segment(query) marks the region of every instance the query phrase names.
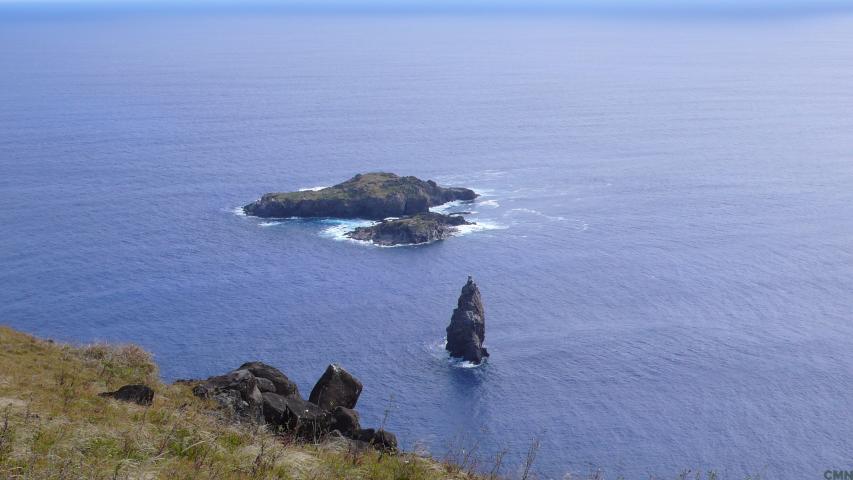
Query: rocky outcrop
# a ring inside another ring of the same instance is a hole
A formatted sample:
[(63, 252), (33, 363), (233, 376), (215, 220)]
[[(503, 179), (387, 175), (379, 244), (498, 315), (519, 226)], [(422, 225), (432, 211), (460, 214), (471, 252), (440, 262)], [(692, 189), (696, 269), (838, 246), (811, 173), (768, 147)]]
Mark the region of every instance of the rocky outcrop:
[(331, 410), (339, 406), (351, 409), (355, 407), (363, 387), (360, 381), (338, 365), (331, 363), (327, 368), (312, 390), (308, 400), (327, 410)]
[(357, 228), (353, 231), (346, 234), (349, 238), (362, 241), (369, 241), (375, 244), (385, 246), (423, 244), (445, 239), (458, 231), (457, 227), (461, 225), (468, 225), (472, 224), (459, 215), (445, 215), (438, 213), (429, 212), (418, 214), (408, 217), (388, 219), (371, 226)]
[(371, 428), (369, 429), (362, 429), (357, 431), (354, 436), (354, 439), (368, 444), (379, 450), (392, 452), (398, 450), (398, 444), (396, 436), (392, 433), (382, 429), (376, 430)]
[(267, 390), (284, 396), (295, 395), (299, 395), (298, 386), (293, 382), (283, 373), (274, 367), (258, 361), (244, 363), (237, 370), (243, 369), (247, 370), (255, 376), (259, 381), (259, 388), (263, 389), (261, 383), (261, 379), (271, 382), (275, 389)]
[(332, 421), (331, 428), (340, 432), (343, 436), (351, 438), (357, 431), (361, 429), (360, 424), (360, 419), (358, 414), (355, 410), (339, 406), (332, 409), (331, 416)]
[(193, 388), (193, 392), (196, 396), (213, 399), (222, 407), (247, 420), (255, 422), (262, 420), (262, 407), (263, 399), (261, 391), (258, 387), (256, 378), (249, 370), (239, 369), (220, 376), (211, 377)]
[(144, 406), (149, 406), (153, 403), (154, 393), (153, 389), (143, 384), (132, 384), (120, 387), (118, 390), (111, 392), (105, 392), (100, 394), (101, 397), (107, 397), (122, 401), (135, 403)]
[(452, 357), (460, 357), (469, 362), (480, 364), (484, 358), (490, 356), (483, 346), (485, 331), (485, 314), (480, 292), (473, 278), (469, 276), (467, 282), (463, 288), (449, 325), (446, 330), (447, 334), (447, 341), (446, 348)]
[(257, 386), (261, 393), (276, 393), (276, 387), (274, 383), (268, 379), (261, 377), (256, 377)]
[(283, 430), (305, 439), (317, 440), (330, 430), (331, 414), (312, 403), (295, 396), (286, 397), (273, 393), (263, 393), (263, 411), (266, 422)]
[(389, 217), (399, 217), (428, 212), (430, 207), (457, 200), (474, 200), (478, 194), (468, 188), (441, 187), (431, 180), (424, 181), (412, 176), (401, 177), (391, 173), (373, 173), (359, 174), (348, 180), (335, 186), (317, 190), (265, 194), (258, 200), (243, 207), (245, 213), (252, 216), (281, 218), (296, 217), (318, 217), (359, 218), (379, 220)]
[(362, 448), (372, 447), (384, 451), (395, 451), (397, 447), (396, 437), (383, 429), (362, 429), (358, 413), (354, 409), (363, 387), (360, 381), (337, 364), (329, 365), (313, 389), (308, 402), (301, 397), (295, 384), (283, 373), (274, 367), (258, 362), (249, 362), (234, 371), (202, 381), (180, 380), (179, 383), (194, 385), (193, 392), (197, 396), (215, 400), (230, 417), (239, 421), (264, 424), (273, 431), (311, 441), (315, 441), (332, 436), (352, 443), (353, 447)]

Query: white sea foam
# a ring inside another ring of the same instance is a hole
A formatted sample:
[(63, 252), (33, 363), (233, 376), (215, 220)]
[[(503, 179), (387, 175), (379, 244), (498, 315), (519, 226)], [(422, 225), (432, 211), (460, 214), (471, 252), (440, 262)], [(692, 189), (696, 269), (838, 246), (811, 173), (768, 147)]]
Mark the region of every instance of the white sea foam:
[[(364, 227), (375, 225), (375, 221), (360, 219), (345, 219), (329, 218), (315, 221), (325, 226), (318, 232), (321, 237), (327, 238), (337, 241), (345, 241), (382, 248), (401, 248), (426, 245), (434, 242), (428, 242), (419, 244), (393, 245), (377, 245), (369, 241), (357, 240), (348, 237), (347, 234), (359, 227)], [(506, 229), (506, 225), (486, 220), (480, 220), (473, 218), (474, 224), (458, 226), (453, 236), (460, 236), (482, 231)], [(459, 212), (463, 212), (473, 215), (477, 214), (465, 208), (471, 206), (473, 202), (467, 201), (454, 201), (430, 208), (431, 213), (451, 214)], [(485, 206), (498, 206), (496, 201), (486, 201)], [(282, 222), (268, 222), (270, 225), (262, 224), (262, 226), (272, 226)], [(393, 220), (399, 217), (389, 217), (384, 220)]]
[(242, 206), (238, 206), (240, 207), (235, 207), (231, 210), (235, 215), (244, 217), (247, 216)]
[(457, 236), (466, 235), (471, 233), (492, 230), (501, 230), (509, 228), (508, 226), (494, 222), (485, 220), (475, 220), (476, 223), (469, 225), (463, 225), (457, 226)]
[[(354, 230), (358, 227), (369, 226), (373, 225), (378, 222), (366, 220), (334, 220), (330, 219), (321, 221), (331, 225), (320, 231), (320, 236), (338, 241), (346, 241), (381, 248), (406, 248), (410, 247), (423, 246), (438, 242), (439, 240), (414, 244), (388, 245), (377, 245), (370, 241), (350, 239), (346, 234)], [(508, 226), (490, 221), (477, 221), (473, 224), (456, 226), (456, 230), (450, 237), (458, 237), (477, 232), (492, 230), (500, 230), (509, 228)]]
[(326, 188), (329, 188), (329, 186), (313, 186), (315, 187), (299, 188), (298, 191), (317, 191), (322, 190)]
[(488, 361), (484, 359), (483, 363), (477, 364), (467, 361), (460, 359), (454, 358), (450, 358), (449, 363), (452, 367), (467, 369), (478, 368), (484, 365)]
[(514, 208), (507, 213), (511, 214), (515, 212), (522, 213), (526, 213), (546, 218), (550, 220), (559, 221), (565, 221), (567, 218), (560, 216), (553, 216), (545, 214), (537, 210), (525, 208)]
[(363, 227), (370, 226), (377, 223), (369, 220), (357, 219), (324, 219), (317, 222), (328, 226), (320, 231), (320, 236), (338, 241), (348, 241), (366, 244), (371, 244), (368, 242), (353, 240), (345, 235), (359, 227)]
[(430, 212), (438, 213), (443, 214), (447, 214), (457, 212), (466, 211), (464, 207), (471, 204), (471, 202), (467, 201), (456, 200), (439, 205), (438, 206), (430, 207)]
[(486, 170), (478, 172), (473, 172), (462, 174), (458, 174), (440, 175), (432, 178), (441, 185), (456, 186), (465, 186), (484, 181), (488, 181), (508, 175), (509, 171), (499, 170)]
[(261, 227), (270, 227), (280, 225), (286, 222), (282, 221), (265, 221), (267, 222), (262, 222), (258, 224)]
[(494, 196), (494, 190), (490, 189), (472, 188), (472, 189), (478, 196), (478, 198), (485, 198)]
[(448, 358), (448, 354), (445, 348), (447, 342), (446, 337), (439, 340), (424, 344), (426, 351), (434, 358), (438, 360), (443, 360)]
[(457, 358), (450, 357), (446, 349), (447, 342), (446, 337), (439, 340), (425, 344), (424, 346), (429, 355), (433, 357), (435, 360), (445, 362), (451, 367), (467, 369), (480, 367), (486, 363), (477, 364)]
[(480, 206), (496, 208), (500, 206), (500, 204), (495, 200), (486, 200), (484, 201), (476, 203)]

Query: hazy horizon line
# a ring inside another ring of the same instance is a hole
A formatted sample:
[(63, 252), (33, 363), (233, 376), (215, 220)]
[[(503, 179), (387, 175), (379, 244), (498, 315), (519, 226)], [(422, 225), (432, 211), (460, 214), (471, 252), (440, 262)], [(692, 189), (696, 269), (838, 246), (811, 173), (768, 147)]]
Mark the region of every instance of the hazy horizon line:
[(572, 0), (568, 1), (546, 0), (521, 1), (515, 0), (470, 0), (463, 3), (458, 0), (410, 0), (406, 1), (370, 0), (318, 0), (314, 1), (298, 0), (273, 1), (268, 0), (235, 1), (227, 0), (0, 0), (0, 15), (11, 12), (23, 15), (51, 15), (105, 13), (207, 12), (236, 13), (242, 12), (354, 14), (479, 14), (580, 14), (604, 16), (748, 17), (804, 16), (840, 13), (853, 13), (852, 2), (832, 0), (807, 1), (795, 0), (768, 1), (764, 0), (720, 1), (697, 0), (689, 3), (666, 0)]

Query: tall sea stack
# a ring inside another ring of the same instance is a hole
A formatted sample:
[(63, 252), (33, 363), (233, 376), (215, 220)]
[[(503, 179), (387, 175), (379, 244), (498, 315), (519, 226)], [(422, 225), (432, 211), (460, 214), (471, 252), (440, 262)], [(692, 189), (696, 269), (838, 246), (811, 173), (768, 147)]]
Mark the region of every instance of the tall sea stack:
[(447, 328), (447, 341), (446, 348), (452, 357), (459, 357), (476, 364), (480, 364), (484, 358), (490, 356), (483, 346), (485, 331), (485, 318), (484, 309), (479, 289), (470, 275), (459, 297), (457, 307), (453, 313), (450, 324)]

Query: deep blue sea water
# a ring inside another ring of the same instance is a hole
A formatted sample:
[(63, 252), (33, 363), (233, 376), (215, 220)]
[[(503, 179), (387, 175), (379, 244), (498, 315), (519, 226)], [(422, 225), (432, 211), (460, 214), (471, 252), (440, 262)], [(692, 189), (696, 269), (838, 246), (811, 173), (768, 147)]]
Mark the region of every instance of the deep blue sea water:
[[(853, 17), (825, 16), (763, 20), (614, 19), (561, 16), (426, 16), (148, 15), (0, 20), (0, 322), (34, 334), (77, 343), (101, 340), (138, 343), (155, 353), (165, 379), (214, 375), (256, 358), (281, 367), (306, 394), (329, 362), (340, 362), (366, 385), (359, 406), (365, 425), (378, 425), (390, 404), (389, 426), (409, 449), (423, 444), (440, 457), (451, 443), (477, 444), (485, 457), (505, 447), (514, 466), (535, 436), (543, 442), (536, 465), (546, 479), (601, 467), (610, 476), (674, 475), (683, 469), (716, 469), (732, 479), (756, 472), (773, 479), (818, 479), (826, 469), (853, 469)], [(480, 190), (474, 218), (490, 228), (418, 248), (377, 248), (334, 239), (334, 222), (273, 222), (236, 215), (234, 209), (265, 192), (332, 185), (358, 172), (388, 170)], [(486, 304), (489, 362), (478, 369), (449, 365), (441, 350), (444, 331), (467, 274), (478, 280)]]

